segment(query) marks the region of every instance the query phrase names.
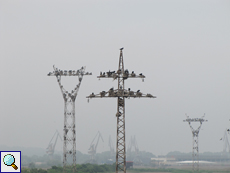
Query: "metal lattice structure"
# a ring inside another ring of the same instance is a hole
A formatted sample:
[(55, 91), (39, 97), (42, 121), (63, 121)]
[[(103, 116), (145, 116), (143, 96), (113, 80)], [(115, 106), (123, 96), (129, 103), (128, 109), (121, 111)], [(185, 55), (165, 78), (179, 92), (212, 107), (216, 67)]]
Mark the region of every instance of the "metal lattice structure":
[(116, 150), (116, 173), (121, 172), (127, 173), (126, 172), (126, 153), (125, 132), (125, 98), (155, 98), (157, 97), (150, 95), (152, 94), (142, 94), (139, 90), (135, 92), (130, 90), (130, 87), (127, 91), (125, 88), (125, 84), (124, 81), (129, 78), (141, 78), (142, 80), (146, 77), (141, 73), (138, 75), (135, 74), (134, 71), (130, 74), (128, 70), (124, 70), (123, 52), (123, 48), (121, 48), (120, 51), (118, 70), (116, 71), (111, 71), (104, 73), (101, 72), (99, 77), (97, 78), (111, 78), (115, 80), (117, 79), (118, 81), (118, 88), (116, 89), (112, 88), (108, 91), (103, 91), (98, 94), (93, 93), (86, 98), (117, 98), (117, 111), (116, 115), (117, 119), (117, 129)]
[[(64, 99), (64, 127), (63, 131), (64, 135), (63, 136), (63, 172), (66, 172), (66, 166), (71, 165), (74, 173), (76, 172), (76, 140), (75, 119), (75, 100), (80, 87), (80, 85), (84, 75), (92, 75), (92, 73), (85, 72), (85, 66), (80, 69), (76, 71), (73, 70), (65, 71), (58, 69), (53, 66), (54, 70), (54, 71), (49, 73), (48, 76), (56, 76), (57, 80), (58, 83), (61, 90), (62, 95)], [(74, 89), (70, 92), (66, 91), (61, 83), (61, 76), (78, 76), (79, 82)], [(70, 165), (69, 162), (73, 162)]]
[[(193, 160), (193, 172), (198, 172), (199, 170), (199, 147), (198, 142), (199, 142), (198, 140), (199, 132), (201, 128), (202, 123), (208, 121), (204, 119), (204, 117), (205, 115), (200, 118), (188, 118), (190, 117), (186, 115), (187, 119), (182, 121), (187, 122), (188, 122), (189, 125), (192, 132), (193, 140), (192, 154)], [(191, 124), (193, 122), (198, 122), (200, 123), (197, 129), (194, 129)]]
[(228, 132), (227, 134), (228, 129), (227, 128), (224, 132), (224, 134), (222, 138), (220, 140), (224, 141), (223, 142), (223, 153), (225, 156), (228, 152), (229, 155), (230, 151), (230, 146), (228, 138)]

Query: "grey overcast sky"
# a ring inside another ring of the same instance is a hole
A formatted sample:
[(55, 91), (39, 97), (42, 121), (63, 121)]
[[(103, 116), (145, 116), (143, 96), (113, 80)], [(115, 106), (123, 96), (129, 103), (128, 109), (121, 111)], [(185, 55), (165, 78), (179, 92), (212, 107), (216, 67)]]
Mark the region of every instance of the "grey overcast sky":
[[(203, 124), (200, 133), (200, 151), (221, 152), (224, 144), (220, 141), (225, 129), (230, 127), (230, 0), (130, 0), (90, 0), (86, 1), (54, 0), (22, 0), (18, 1), (6, 0), (0, 0), (0, 111), (0, 145), (46, 148), (56, 129), (62, 134), (63, 123), (64, 102), (55, 77), (48, 77), (47, 74), (53, 70), (52, 65), (64, 70), (76, 70), (86, 65), (86, 71), (92, 72), (93, 76), (84, 76), (76, 102), (77, 149), (86, 154), (92, 140), (98, 130), (102, 133), (104, 143), (99, 142), (98, 152), (109, 150), (108, 141), (110, 134), (115, 146), (116, 128), (116, 99), (93, 99), (88, 103), (85, 97), (93, 92), (98, 93), (103, 90), (107, 90), (112, 87), (117, 87), (117, 81), (106, 79), (97, 80), (96, 76), (102, 71), (118, 70), (119, 47), (124, 47), (124, 60), (125, 68), (138, 73), (142, 72), (147, 77), (143, 83), (140, 79), (130, 79), (126, 81), (126, 87), (155, 95), (156, 99), (126, 99), (126, 140), (128, 144), (131, 135), (135, 135), (140, 149), (151, 152), (157, 155), (166, 154), (171, 151), (191, 152), (192, 144), (192, 135), (188, 124), (183, 122), (186, 113), (191, 117), (201, 117), (205, 112), (208, 122)], [(78, 81), (77, 77), (62, 77), (63, 84), (66, 89), (71, 90)], [(57, 149), (62, 150), (60, 140)]]

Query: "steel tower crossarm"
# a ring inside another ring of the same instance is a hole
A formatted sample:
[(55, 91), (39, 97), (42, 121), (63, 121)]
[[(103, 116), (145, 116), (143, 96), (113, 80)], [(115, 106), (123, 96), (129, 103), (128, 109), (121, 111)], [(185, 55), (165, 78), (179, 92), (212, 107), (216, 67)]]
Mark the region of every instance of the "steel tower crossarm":
[[(81, 82), (84, 75), (92, 75), (92, 73), (86, 72), (85, 73), (85, 68), (87, 67), (81, 67), (81, 69), (74, 71), (76, 70), (71, 70), (67, 71), (67, 70), (64, 71), (59, 69), (54, 66), (53, 65), (54, 71), (49, 73), (48, 72), (48, 76), (56, 76), (57, 80), (63, 96), (64, 100), (67, 101), (68, 99), (72, 99), (70, 100), (75, 101), (75, 99), (77, 95), (78, 91), (80, 87)], [(63, 85), (61, 83), (61, 76), (78, 76), (79, 82), (76, 86), (70, 93), (64, 89)]]
[[(68, 163), (71, 159), (73, 171), (73, 173), (77, 172), (76, 171), (76, 143), (75, 112), (75, 100), (77, 95), (84, 75), (92, 75), (92, 73), (86, 72), (85, 71), (85, 67), (81, 67), (81, 69), (74, 71), (76, 70), (61, 70), (53, 66), (54, 70), (54, 71), (49, 73), (48, 76), (56, 76), (62, 95), (64, 99), (64, 116), (63, 143), (63, 172), (65, 173), (67, 168), (65, 168), (69, 165)], [(75, 88), (70, 92), (66, 91), (61, 83), (61, 76), (78, 76), (79, 81)]]
[(54, 70), (53, 72), (48, 73), (48, 76), (79, 76), (88, 75), (92, 75), (92, 73), (86, 72), (85, 71), (85, 67), (82, 67), (81, 69), (74, 71), (76, 70), (68, 70), (70, 71), (64, 70), (66, 71), (62, 70), (61, 70), (57, 68), (54, 67), (56, 66), (53, 66)]
[[(135, 74), (133, 70), (132, 73), (128, 73), (130, 72), (127, 70), (126, 70), (123, 72), (122, 72), (118, 70), (117, 72), (113, 71), (105, 72), (102, 73), (101, 71), (100, 76), (97, 76), (97, 78), (111, 78), (115, 80), (120, 77), (122, 77), (124, 79), (124, 80), (130, 78), (140, 78), (144, 79), (146, 77), (141, 73), (138, 75)], [(121, 73), (123, 73), (123, 75), (121, 76)]]
[(141, 98), (139, 97), (148, 98), (155, 98), (157, 97), (150, 94), (144, 94), (139, 91), (140, 90), (136, 91), (134, 91), (123, 89), (125, 90), (121, 89), (115, 89), (115, 91), (112, 87), (109, 91), (103, 91), (98, 94), (95, 94), (93, 93), (86, 97), (87, 98), (103, 98), (101, 97), (106, 98), (116, 97), (119, 98), (117, 97), (132, 98)]
[(138, 75), (136, 75), (133, 70), (131, 73), (127, 70), (124, 70), (123, 52), (123, 48), (121, 48), (120, 51), (118, 70), (117, 71), (101, 72), (99, 77), (97, 78), (111, 78), (118, 81), (118, 88), (116, 89), (111, 88), (109, 91), (103, 91), (98, 94), (93, 93), (86, 97), (89, 98), (113, 98), (111, 97), (117, 98), (117, 111), (116, 115), (117, 119), (117, 129), (116, 150), (116, 173), (121, 172), (126, 173), (126, 151), (125, 132), (125, 98), (140, 98), (144, 97), (149, 98), (156, 98), (156, 97), (150, 94), (142, 94), (139, 90), (135, 92), (136, 91), (132, 91), (129, 89), (125, 89), (124, 81), (129, 78), (142, 78), (142, 80), (146, 77), (141, 73)]

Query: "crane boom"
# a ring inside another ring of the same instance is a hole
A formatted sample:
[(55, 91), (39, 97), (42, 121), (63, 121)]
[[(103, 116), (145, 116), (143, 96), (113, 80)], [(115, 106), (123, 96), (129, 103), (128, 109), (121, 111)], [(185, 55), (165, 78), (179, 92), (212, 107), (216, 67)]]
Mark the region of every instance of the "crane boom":
[[(100, 139), (104, 142), (104, 141), (100, 132), (98, 131), (96, 135), (92, 141), (88, 150), (88, 152), (90, 155), (90, 163), (95, 163), (95, 156), (98, 144)], [(96, 145), (94, 142), (97, 137)]]
[(104, 141), (100, 132), (98, 131), (99, 136), (98, 137), (97, 142), (95, 148), (95, 153), (98, 145), (98, 143), (100, 138), (101, 138), (103, 142), (104, 142)]
[[(54, 150), (57, 142), (58, 136), (62, 141), (62, 139), (58, 131), (56, 130), (48, 145), (46, 153), (49, 155), (53, 155), (54, 154)], [(53, 142), (52, 142), (55, 136), (56, 136), (54, 144)]]

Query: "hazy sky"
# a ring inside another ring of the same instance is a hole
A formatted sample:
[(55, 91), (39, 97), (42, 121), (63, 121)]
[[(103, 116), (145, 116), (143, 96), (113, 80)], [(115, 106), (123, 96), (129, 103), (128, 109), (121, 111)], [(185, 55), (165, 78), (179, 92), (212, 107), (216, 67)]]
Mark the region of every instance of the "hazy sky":
[[(116, 128), (116, 99), (92, 99), (88, 104), (86, 98), (91, 92), (98, 93), (113, 87), (117, 87), (117, 82), (109, 79), (103, 79), (99, 81), (96, 77), (101, 71), (118, 70), (119, 47), (124, 47), (124, 59), (125, 69), (146, 75), (145, 83), (138, 79), (127, 79), (125, 86), (133, 90), (137, 90), (157, 96), (157, 99), (126, 99), (126, 140), (128, 145), (131, 135), (135, 135), (140, 149), (158, 154), (166, 154), (171, 151), (192, 152), (192, 134), (188, 124), (183, 122), (186, 113), (191, 117), (201, 117), (205, 112), (208, 122), (203, 124), (199, 136), (200, 152), (210, 151), (215, 152), (223, 150), (223, 144), (220, 140), (226, 128), (230, 128), (230, 1), (226, 0), (145, 0), (115, 0), (88, 1), (52, 0), (30, 0), (24, 1), (0, 0), (0, 106), (0, 136), (2, 145), (46, 148), (56, 129), (62, 134), (63, 130), (63, 122), (64, 102), (56, 78), (47, 76), (48, 72), (53, 71), (52, 65), (64, 70), (76, 70), (86, 65), (86, 71), (92, 72), (93, 76), (84, 76), (76, 101), (77, 149), (86, 154), (90, 144), (99, 129), (102, 134), (105, 143), (99, 143), (98, 152), (108, 150), (108, 139), (111, 134), (115, 146)], [(72, 90), (78, 81), (78, 77), (62, 77), (64, 88)], [(60, 140), (57, 149), (62, 151), (62, 144)]]

